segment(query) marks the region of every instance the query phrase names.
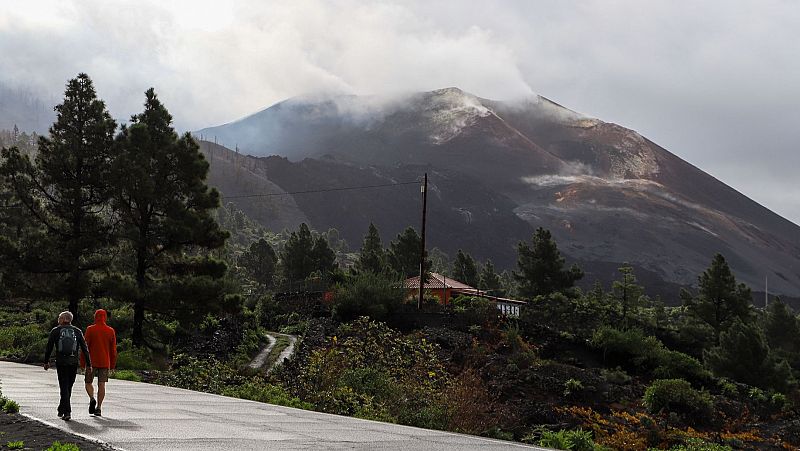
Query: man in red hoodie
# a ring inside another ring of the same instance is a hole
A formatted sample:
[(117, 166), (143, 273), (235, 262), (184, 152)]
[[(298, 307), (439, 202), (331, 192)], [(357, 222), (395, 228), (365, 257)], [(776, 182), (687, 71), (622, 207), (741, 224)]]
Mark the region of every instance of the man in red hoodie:
[[(85, 388), (90, 398), (89, 413), (101, 417), (101, 408), (105, 395), (105, 384), (108, 380), (110, 370), (115, 368), (117, 356), (116, 337), (115, 330), (106, 324), (107, 314), (105, 310), (99, 308), (95, 313), (95, 324), (88, 326), (84, 336), (91, 357), (92, 365), (85, 372)], [(95, 401), (93, 382), (95, 375), (98, 380), (97, 398)], [(81, 367), (84, 367), (84, 362), (81, 358)]]

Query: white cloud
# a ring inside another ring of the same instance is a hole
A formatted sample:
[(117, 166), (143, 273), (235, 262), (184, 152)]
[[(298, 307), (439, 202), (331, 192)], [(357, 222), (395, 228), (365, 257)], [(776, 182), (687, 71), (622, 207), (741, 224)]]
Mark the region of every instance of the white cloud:
[[(800, 33), (800, 2), (781, 0), (678, 2), (671, 0), (590, 0), (570, 3), (559, 0), (513, 0), (492, 2), (353, 0), (210, 1), (8, 0), (0, 2), (0, 82), (33, 88), (46, 100), (58, 98), (66, 81), (80, 72), (89, 73), (117, 119), (139, 111), (145, 89), (154, 85), (182, 129), (194, 129), (233, 120), (291, 96), (323, 91), (381, 94), (456, 86), (482, 97), (508, 99), (536, 92), (581, 113), (630, 127), (791, 219), (800, 220), (798, 198), (779, 195), (793, 187), (800, 156), (796, 143), (800, 141), (800, 62), (796, 47)], [(776, 189), (765, 190), (754, 173), (770, 178)]]

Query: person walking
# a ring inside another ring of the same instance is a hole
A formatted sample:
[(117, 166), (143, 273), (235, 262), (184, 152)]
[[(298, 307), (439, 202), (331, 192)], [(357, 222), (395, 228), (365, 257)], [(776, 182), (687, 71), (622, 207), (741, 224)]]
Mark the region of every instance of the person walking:
[(79, 361), (79, 348), (82, 353), (81, 358), (85, 359), (87, 367), (91, 369), (91, 356), (87, 347), (83, 334), (80, 329), (72, 325), (73, 314), (67, 310), (58, 315), (58, 325), (50, 331), (45, 353), (44, 364), (44, 370), (50, 369), (50, 357), (55, 347), (56, 352), (55, 361), (60, 391), (60, 402), (58, 408), (58, 416), (68, 422), (71, 418), (71, 408), (70, 399), (73, 386), (76, 378)]
[[(107, 312), (99, 308), (95, 313), (95, 323), (87, 327), (85, 335), (85, 340), (87, 344), (93, 365), (88, 365), (85, 371), (85, 389), (90, 399), (89, 404), (89, 413), (96, 416), (102, 416), (101, 408), (105, 397), (105, 386), (108, 381), (110, 370), (115, 368), (117, 356), (116, 335), (114, 329), (107, 325)], [(95, 400), (93, 381), (97, 377), (97, 397)], [(81, 358), (81, 367), (88, 364)]]

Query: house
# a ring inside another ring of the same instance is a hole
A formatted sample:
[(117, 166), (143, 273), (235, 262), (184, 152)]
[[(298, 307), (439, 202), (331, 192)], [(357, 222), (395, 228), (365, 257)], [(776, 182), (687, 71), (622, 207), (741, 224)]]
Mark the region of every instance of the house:
[[(518, 317), (522, 307), (527, 303), (523, 301), (489, 295), (486, 291), (475, 288), (461, 282), (438, 273), (430, 272), (429, 279), (422, 288), (429, 294), (438, 298), (440, 303), (444, 305), (449, 305), (454, 297), (463, 295), (484, 298), (494, 302), (497, 307), (505, 316)], [(408, 297), (416, 297), (419, 291), (420, 281), (419, 275), (405, 280), (403, 283), (403, 288), (408, 289)]]

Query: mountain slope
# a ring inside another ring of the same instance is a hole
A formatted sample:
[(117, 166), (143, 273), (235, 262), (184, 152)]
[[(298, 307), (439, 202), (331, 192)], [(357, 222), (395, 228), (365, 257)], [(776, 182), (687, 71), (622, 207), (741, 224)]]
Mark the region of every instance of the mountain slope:
[[(363, 171), (392, 171), (400, 165), (417, 177), (426, 169), (435, 184), (438, 176), (458, 184), (443, 206), (445, 212), (467, 195), (467, 187), (479, 186), (484, 198), (475, 197), (474, 210), (508, 212), (529, 223), (527, 228), (503, 228), (504, 243), (529, 238), (532, 227), (541, 226), (551, 229), (567, 255), (586, 264), (590, 279), (610, 280), (615, 265), (626, 261), (653, 273), (668, 283), (691, 285), (717, 251), (726, 255), (740, 278), (758, 290), (768, 275), (772, 291), (792, 296), (800, 296), (800, 228), (629, 129), (580, 115), (539, 96), (516, 102), (497, 102), (479, 98), (454, 88), (390, 98), (342, 96), (323, 99), (293, 98), (233, 123), (202, 130), (198, 134), (236, 145), (244, 152), (259, 156), (275, 154), (288, 158), (270, 163), (266, 167), (287, 166), (281, 171), (266, 169), (265, 176), (298, 188), (325, 178), (325, 170), (337, 173), (336, 183), (353, 185), (367, 179)], [(296, 200), (312, 223), (337, 214), (373, 218), (385, 215), (386, 205), (363, 203), (352, 209)], [(446, 235), (466, 240), (458, 246), (474, 253), (484, 238), (470, 239), (460, 223), (445, 221)], [(515, 247), (493, 244), (478, 252), (513, 264)], [(505, 199), (505, 203), (493, 205), (494, 197)], [(435, 222), (439, 212), (433, 208), (430, 215)]]

